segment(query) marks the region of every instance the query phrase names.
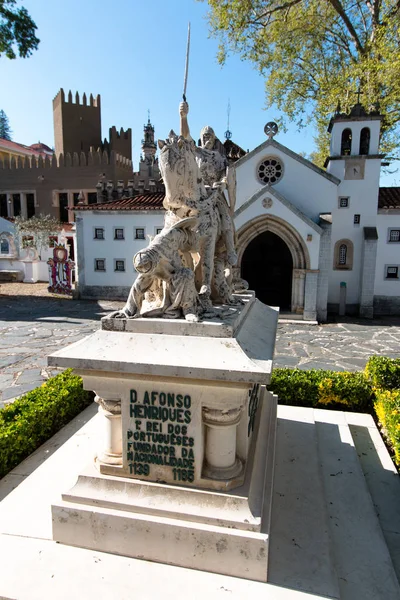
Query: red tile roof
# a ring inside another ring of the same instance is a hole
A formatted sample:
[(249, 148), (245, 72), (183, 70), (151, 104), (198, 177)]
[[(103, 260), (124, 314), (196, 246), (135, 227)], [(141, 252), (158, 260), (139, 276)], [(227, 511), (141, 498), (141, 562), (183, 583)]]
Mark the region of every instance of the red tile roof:
[(382, 187), (379, 189), (378, 206), (379, 209), (400, 209), (400, 187)]
[(38, 150), (32, 147), (29, 147), (25, 145), (2, 138), (0, 138), (0, 150), (4, 149), (12, 152), (16, 152), (24, 154), (28, 156), (30, 155), (39, 156), (45, 156), (49, 154), (49, 151)]
[(43, 143), (39, 142), (29, 146), (29, 148), (39, 152), (43, 152), (49, 154), (47, 153), (53, 154), (54, 152), (50, 147)]
[(75, 206), (75, 210), (84, 211), (90, 211), (94, 210), (99, 211), (128, 211), (151, 210), (163, 210), (163, 201), (165, 197), (165, 193), (149, 193), (135, 196), (128, 198), (124, 198), (100, 204), (82, 205)]

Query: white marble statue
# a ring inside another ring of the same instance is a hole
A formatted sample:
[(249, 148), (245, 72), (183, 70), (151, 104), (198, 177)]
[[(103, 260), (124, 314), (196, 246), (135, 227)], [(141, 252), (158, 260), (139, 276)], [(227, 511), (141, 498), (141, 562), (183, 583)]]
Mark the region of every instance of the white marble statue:
[[(118, 318), (145, 317), (184, 318), (188, 321), (198, 321), (198, 309), (197, 292), (195, 287), (193, 270), (184, 266), (181, 256), (196, 246), (196, 235), (193, 230), (197, 221), (195, 217), (190, 217), (178, 221), (169, 228), (165, 228), (152, 241), (147, 248), (138, 252), (134, 257), (133, 261), (134, 267), (139, 274), (132, 286), (126, 305), (122, 310), (111, 313), (110, 317)], [(141, 312), (147, 291), (151, 293), (150, 310)], [(157, 284), (161, 284), (162, 298), (158, 294)]]
[[(202, 130), (202, 145), (197, 148), (191, 137), (187, 121), (188, 107), (186, 102), (180, 104), (181, 132), (180, 137), (171, 131), (167, 139), (158, 141), (159, 151), (159, 166), (166, 189), (164, 204), (166, 211), (163, 230), (150, 243), (148, 247), (138, 253), (134, 258), (134, 266), (139, 275), (132, 286), (127, 303), (123, 309), (109, 315), (116, 318), (149, 317), (179, 318), (183, 316), (187, 321), (196, 321), (205, 312), (211, 310), (213, 304), (237, 304), (232, 294), (232, 266), (238, 261), (235, 249), (235, 232), (233, 223), (234, 197), (234, 176), (230, 178), (222, 146), (209, 126)], [(228, 182), (229, 206), (225, 197)]]

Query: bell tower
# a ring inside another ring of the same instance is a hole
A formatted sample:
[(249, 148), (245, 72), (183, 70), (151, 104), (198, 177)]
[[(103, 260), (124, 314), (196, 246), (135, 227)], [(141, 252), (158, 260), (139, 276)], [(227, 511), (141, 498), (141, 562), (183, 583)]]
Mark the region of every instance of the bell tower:
[(154, 127), (150, 121), (150, 114), (148, 114), (148, 121), (146, 125), (144, 125), (144, 138), (142, 141), (142, 147), (143, 157), (146, 164), (151, 165), (154, 163), (154, 158), (156, 153), (157, 147), (154, 138)]
[(358, 100), (348, 114), (341, 112), (340, 102), (338, 105), (336, 111), (329, 124), (328, 131), (331, 135), (330, 144), (330, 154), (325, 163), (328, 172), (342, 179), (364, 179), (367, 161), (379, 159), (379, 165), (382, 157), (379, 153), (380, 127), (382, 117), (376, 109), (368, 113), (359, 101), (360, 92), (358, 92)]

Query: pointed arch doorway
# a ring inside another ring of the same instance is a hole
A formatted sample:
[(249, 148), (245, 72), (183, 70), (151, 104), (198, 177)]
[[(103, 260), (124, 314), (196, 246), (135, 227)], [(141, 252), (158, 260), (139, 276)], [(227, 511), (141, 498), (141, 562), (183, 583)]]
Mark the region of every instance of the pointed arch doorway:
[[(262, 301), (279, 307), (282, 312), (289, 311), (293, 313), (310, 315), (315, 312), (316, 308), (311, 288), (309, 292), (311, 303), (304, 314), (305, 302), (306, 279), (309, 278), (309, 285), (315, 287), (312, 281), (318, 275), (307, 273), (310, 269), (310, 257), (306, 244), (297, 230), (290, 223), (275, 215), (261, 215), (248, 221), (237, 231), (238, 264), (241, 276), (249, 282), (249, 288), (255, 290), (257, 297)], [(274, 234), (266, 236), (262, 234)]]
[(281, 237), (271, 231), (264, 231), (251, 240), (244, 251), (241, 263), (241, 275), (249, 284), (249, 289), (254, 290), (258, 299), (262, 302), (271, 306), (279, 306), (281, 311), (291, 311), (292, 297), (293, 260), (290, 249)]

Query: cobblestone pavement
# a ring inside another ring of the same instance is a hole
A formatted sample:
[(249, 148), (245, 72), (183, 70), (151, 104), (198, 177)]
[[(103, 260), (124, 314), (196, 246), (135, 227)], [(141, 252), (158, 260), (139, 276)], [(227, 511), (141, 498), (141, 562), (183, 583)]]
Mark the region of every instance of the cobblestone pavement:
[[(49, 377), (57, 373), (56, 369), (47, 367), (47, 355), (92, 333), (99, 327), (100, 318), (112, 310), (120, 307), (121, 303), (102, 301), (76, 301), (66, 298), (35, 296), (32, 292), (28, 295), (3, 295), (4, 286), (0, 288), (0, 407), (20, 395), (37, 387)], [(381, 354), (395, 358), (400, 357), (400, 318), (369, 321), (345, 319), (340, 322), (318, 326), (299, 323), (279, 323), (275, 356), (275, 366), (298, 367), (302, 369), (321, 368), (336, 370), (359, 370), (363, 368), (369, 356), (373, 354)]]

